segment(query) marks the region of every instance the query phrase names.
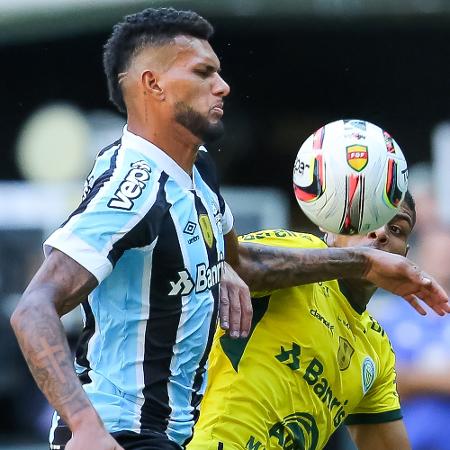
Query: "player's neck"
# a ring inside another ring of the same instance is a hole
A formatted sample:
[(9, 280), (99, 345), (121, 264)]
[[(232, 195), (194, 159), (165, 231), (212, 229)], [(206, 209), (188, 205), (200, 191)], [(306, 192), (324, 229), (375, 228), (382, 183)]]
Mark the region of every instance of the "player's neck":
[(363, 280), (351, 279), (340, 279), (339, 282), (340, 289), (354, 309), (361, 314), (365, 310), (368, 303), (376, 290), (376, 286), (373, 285)]
[(165, 124), (158, 124), (156, 120), (150, 124), (144, 122), (135, 117), (129, 115), (127, 123), (128, 131), (141, 137), (152, 143), (167, 154), (186, 172), (192, 176), (192, 170), (197, 156), (198, 148), (200, 144), (199, 140), (183, 127), (177, 124), (173, 124), (169, 127)]

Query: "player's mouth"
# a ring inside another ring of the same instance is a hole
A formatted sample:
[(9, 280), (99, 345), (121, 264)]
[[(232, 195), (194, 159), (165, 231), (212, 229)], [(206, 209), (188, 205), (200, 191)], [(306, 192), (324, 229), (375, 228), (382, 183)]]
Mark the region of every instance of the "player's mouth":
[(209, 110), (212, 112), (220, 116), (220, 117), (222, 116), (224, 112), (223, 111), (223, 102), (220, 102), (216, 104)]

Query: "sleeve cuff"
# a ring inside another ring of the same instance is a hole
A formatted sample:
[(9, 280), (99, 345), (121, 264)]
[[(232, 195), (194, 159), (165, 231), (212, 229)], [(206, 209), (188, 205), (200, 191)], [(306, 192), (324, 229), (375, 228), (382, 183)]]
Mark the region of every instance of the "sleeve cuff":
[(234, 218), (230, 209), (227, 203), (225, 201), (225, 209), (224, 213), (222, 217), (222, 226), (223, 234), (225, 235), (229, 233), (232, 229), (234, 225)]
[(95, 276), (99, 284), (112, 272), (112, 264), (106, 257), (100, 254), (93, 248), (84, 241), (75, 235), (66, 233), (65, 230), (60, 228), (53, 233), (43, 244), (43, 251), (46, 258), (51, 252), (54, 247), (64, 253), (74, 260)]
[(346, 425), (369, 424), (373, 424), (389, 422), (403, 419), (402, 413), (400, 409), (395, 410), (377, 413), (361, 413), (351, 414), (346, 418), (345, 423)]

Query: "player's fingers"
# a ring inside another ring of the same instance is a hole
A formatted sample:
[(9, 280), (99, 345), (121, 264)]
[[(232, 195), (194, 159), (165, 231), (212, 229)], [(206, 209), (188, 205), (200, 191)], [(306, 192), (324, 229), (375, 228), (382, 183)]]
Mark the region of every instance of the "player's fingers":
[(439, 315), (444, 315), (450, 312), (450, 309), (448, 303), (441, 300), (431, 295), (427, 292), (420, 292), (416, 294), (414, 294), (424, 302)]
[(441, 300), (446, 301), (448, 296), (442, 286), (440, 286), (438, 282), (431, 277), (431, 276), (424, 272), (418, 272), (418, 278), (419, 290), (426, 292), (435, 297), (436, 300)]
[(238, 338), (240, 336), (241, 316), (241, 307), (239, 289), (230, 288), (228, 291), (229, 295), (230, 308), (229, 309), (230, 313), (229, 328), (229, 333), (230, 337), (234, 338)]
[(227, 330), (229, 329), (229, 312), (230, 306), (228, 294), (228, 289), (225, 283), (222, 283), (220, 287), (220, 298), (219, 309), (220, 325), (222, 329)]
[(244, 338), (249, 335), (252, 321), (253, 311), (250, 294), (248, 287), (244, 286), (240, 291), (241, 309), (241, 317), (240, 332), (240, 336)]
[(450, 306), (448, 302), (448, 296), (444, 289), (439, 285), (439, 283), (427, 274), (423, 273), (423, 278), (425, 281), (426, 285), (421, 288), (417, 295), (419, 297), (425, 302), (434, 310), (439, 314), (442, 315), (446, 313), (450, 313)]
[[(420, 301), (422, 301), (428, 305), (437, 315), (443, 316), (449, 312), (449, 307), (448, 303), (443, 303), (439, 300), (432, 296), (430, 296), (429, 292), (421, 291), (414, 294), (409, 294), (409, 298), (410, 297), (414, 297), (414, 305), (418, 306), (413, 306), (417, 311), (419, 306), (423, 311), (423, 309), (420, 305)], [(408, 296), (404, 296), (407, 300)]]
[(417, 297), (413, 294), (409, 294), (402, 297), (418, 312), (418, 313), (424, 316), (427, 314), (425, 310), (421, 305)]

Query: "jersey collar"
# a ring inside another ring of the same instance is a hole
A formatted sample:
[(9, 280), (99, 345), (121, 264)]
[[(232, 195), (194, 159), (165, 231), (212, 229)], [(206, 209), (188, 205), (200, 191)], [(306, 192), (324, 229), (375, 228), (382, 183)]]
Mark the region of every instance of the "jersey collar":
[(193, 179), (166, 153), (151, 142), (127, 130), (127, 125), (125, 125), (123, 130), (122, 145), (125, 148), (131, 148), (145, 155), (157, 164), (158, 167), (165, 172), (172, 178), (182, 187), (186, 189), (194, 189), (194, 184)]

